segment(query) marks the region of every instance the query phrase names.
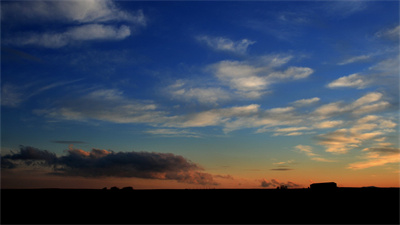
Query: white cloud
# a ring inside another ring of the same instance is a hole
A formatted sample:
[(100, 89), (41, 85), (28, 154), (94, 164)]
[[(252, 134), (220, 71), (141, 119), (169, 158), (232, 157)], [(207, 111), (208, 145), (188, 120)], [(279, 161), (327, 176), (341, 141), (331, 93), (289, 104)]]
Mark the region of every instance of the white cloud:
[(352, 113), (357, 115), (369, 113), (383, 110), (390, 106), (390, 103), (386, 101), (380, 101), (384, 94), (377, 92), (368, 93), (360, 98), (349, 104), (345, 104), (341, 102), (335, 102), (326, 104), (319, 107), (312, 113), (323, 118), (341, 114), (348, 112), (352, 112)]
[(247, 52), (247, 48), (251, 45), (255, 43), (255, 41), (252, 41), (247, 39), (243, 39), (239, 41), (233, 41), (230, 39), (222, 37), (212, 37), (204, 35), (205, 36), (199, 36), (195, 38), (199, 41), (204, 42), (210, 47), (215, 50), (222, 51), (227, 51), (239, 54), (244, 54)]
[(146, 25), (146, 19), (141, 9), (135, 12), (127, 12), (122, 10), (111, 0), (86, 0), (82, 1), (78, 0), (70, 0), (68, 1), (35, 1), (13, 2), (7, 2), (2, 4), (2, 21), (12, 20), (21, 23), (38, 23), (59, 21), (69, 23), (93, 23), (119, 21), (129, 22), (138, 25)]
[(387, 28), (380, 31), (375, 34), (376, 37), (380, 38), (384, 38), (389, 39), (394, 41), (398, 41), (399, 39), (400, 29), (400, 25), (398, 25), (396, 26), (391, 28)]
[(249, 61), (236, 61), (226, 60), (215, 64), (210, 67), (217, 78), (232, 89), (237, 91), (237, 93), (247, 98), (256, 99), (267, 93), (271, 84), (276, 83), (285, 82), (289, 80), (295, 80), (307, 78), (314, 71), (310, 68), (306, 67), (290, 67), (284, 71), (276, 71), (276, 68), (288, 62), (291, 58), (291, 56), (265, 56)]
[(167, 87), (166, 92), (174, 98), (182, 100), (187, 102), (196, 101), (203, 104), (207, 104), (218, 105), (218, 103), (226, 101), (231, 100), (232, 94), (220, 87), (189, 87), (191, 86), (180, 79), (173, 84)]
[(352, 123), (351, 127), (347, 128), (339, 129), (335, 131), (329, 133), (317, 135), (317, 139), (319, 140), (318, 144), (325, 146), (327, 152), (338, 153), (346, 153), (350, 150), (354, 148), (360, 147), (367, 141), (376, 141), (378, 142), (383, 141), (387, 138), (381, 137), (388, 133), (396, 131), (392, 129), (398, 125), (396, 123), (389, 119), (374, 115), (367, 115), (357, 120)]
[[(13, 23), (17, 28), (20, 23), (27, 23), (50, 24), (56, 22), (63, 22), (64, 30), (53, 30), (49, 29), (38, 32), (25, 30), (24, 32), (7, 34), (2, 41), (7, 44), (18, 46), (33, 45), (48, 48), (60, 48), (78, 42), (100, 40), (121, 40), (128, 37), (140, 26), (146, 26), (146, 19), (142, 10), (130, 12), (126, 12), (122, 10), (112, 0), (91, 0), (79, 1), (74, 0), (70, 1), (38, 1), (16, 2), (9, 2), (2, 5), (2, 22)], [(118, 25), (110, 23), (118, 21)]]
[(291, 103), (293, 104), (299, 107), (299, 106), (303, 106), (313, 104), (321, 100), (319, 99), (321, 98), (315, 97), (313, 98), (305, 99), (301, 99)]
[(51, 32), (41, 33), (27, 33), (16, 38), (12, 40), (6, 40), (6, 42), (11, 43), (15, 45), (21, 46), (28, 45), (32, 45), (50, 48), (59, 48), (78, 41), (108, 40), (121, 40), (131, 35), (131, 31), (128, 26), (122, 25), (119, 27), (111, 25), (91, 24), (77, 26), (69, 28), (67, 31), (60, 33)]
[(342, 122), (344, 121), (338, 120), (336, 121), (325, 121), (319, 122), (315, 124), (314, 123), (314, 127), (318, 128), (319, 129), (323, 129), (336, 127), (344, 123)]
[(288, 69), (283, 72), (276, 72), (272, 73), (267, 77), (270, 79), (294, 79), (294, 80), (306, 78), (314, 72), (311, 68), (305, 67), (289, 67)]
[(327, 85), (329, 88), (333, 88), (350, 87), (360, 89), (364, 88), (370, 83), (365, 76), (362, 76), (358, 74), (352, 74), (350, 75), (341, 77), (336, 80), (333, 81)]
[(349, 164), (348, 168), (357, 170), (358, 169), (364, 169), (372, 167), (380, 166), (385, 165), (391, 163), (396, 163), (396, 164), (400, 163), (400, 149), (388, 146), (377, 146), (379, 147), (366, 148), (362, 151), (366, 151), (366, 154), (362, 157), (366, 160), (362, 161), (356, 162)]
[(337, 64), (340, 65), (345, 65), (353, 63), (367, 60), (371, 58), (371, 55), (362, 55), (358, 56), (355, 56), (345, 60)]

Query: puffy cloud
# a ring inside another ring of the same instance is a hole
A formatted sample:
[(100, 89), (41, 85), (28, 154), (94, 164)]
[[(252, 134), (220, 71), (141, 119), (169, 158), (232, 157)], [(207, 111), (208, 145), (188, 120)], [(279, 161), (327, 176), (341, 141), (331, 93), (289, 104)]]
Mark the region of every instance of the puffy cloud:
[(341, 77), (336, 80), (333, 81), (327, 85), (330, 88), (353, 87), (352, 88), (362, 89), (364, 88), (370, 83), (365, 76), (362, 76), (358, 74), (352, 74), (350, 75)]
[(203, 168), (187, 159), (181, 156), (170, 153), (142, 152), (115, 152), (107, 150), (97, 149), (93, 149), (89, 152), (78, 149), (69, 148), (66, 155), (58, 157), (53, 153), (35, 148), (31, 147), (21, 147), (19, 153), (10, 155), (3, 156), (2, 159), (5, 163), (2, 167), (11, 169), (17, 166), (14, 161), (19, 160), (27, 164), (32, 161), (44, 161), (43, 165), (52, 166), (54, 171), (51, 175), (90, 177), (133, 177), (153, 179), (175, 180), (179, 182), (198, 184), (207, 184), (216, 185), (217, 183), (213, 181), (213, 175), (201, 171)]
[(290, 67), (284, 71), (276, 71), (276, 68), (286, 63), (293, 57), (289, 56), (265, 56), (249, 61), (235, 61), (227, 60), (219, 62), (211, 66), (210, 67), (217, 78), (232, 89), (237, 91), (237, 93), (247, 98), (254, 99), (258, 98), (265, 94), (271, 84), (276, 83), (306, 78), (313, 73), (313, 69), (306, 67)]
[(239, 41), (233, 41), (230, 39), (222, 37), (212, 37), (205, 35), (201, 36), (196, 37), (197, 40), (205, 43), (210, 47), (215, 50), (222, 51), (227, 51), (239, 54), (244, 54), (247, 52), (247, 48), (251, 45), (255, 43), (255, 41), (252, 41), (247, 39), (243, 39)]

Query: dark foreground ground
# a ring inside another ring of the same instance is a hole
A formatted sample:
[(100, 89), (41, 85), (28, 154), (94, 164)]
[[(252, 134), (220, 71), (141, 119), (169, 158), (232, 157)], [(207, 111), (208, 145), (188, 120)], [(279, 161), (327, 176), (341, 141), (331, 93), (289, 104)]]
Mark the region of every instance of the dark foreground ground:
[(47, 189), (15, 190), (1, 190), (1, 224), (7, 224), (16, 223), (20, 224), (33, 223), (45, 224), (74, 223), (92, 223), (99, 224), (110, 223), (114, 224), (119, 223), (131, 224), (138, 223), (227, 223), (298, 224), (324, 224), (328, 223), (341, 224), (349, 224), (353, 223), (362, 224), (399, 224), (399, 188), (340, 188), (332, 191), (322, 191), (318, 192), (308, 189), (271, 190), (259, 189), (223, 190), (219, 189), (203, 190), (122, 190), (115, 191), (107, 190)]

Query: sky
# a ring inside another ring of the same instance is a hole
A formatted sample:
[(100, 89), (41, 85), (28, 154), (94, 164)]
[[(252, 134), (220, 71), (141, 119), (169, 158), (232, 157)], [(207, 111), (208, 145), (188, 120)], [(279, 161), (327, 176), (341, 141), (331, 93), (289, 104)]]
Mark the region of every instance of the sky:
[(94, 188), (131, 186), (138, 189), (171, 188), (274, 188), (282, 184), (292, 188), (307, 188), (311, 183), (334, 181), (341, 187), (399, 187), (400, 158), (399, 139), (399, 1), (152, 1), (72, 0), (68, 1), (1, 1), (1, 188)]

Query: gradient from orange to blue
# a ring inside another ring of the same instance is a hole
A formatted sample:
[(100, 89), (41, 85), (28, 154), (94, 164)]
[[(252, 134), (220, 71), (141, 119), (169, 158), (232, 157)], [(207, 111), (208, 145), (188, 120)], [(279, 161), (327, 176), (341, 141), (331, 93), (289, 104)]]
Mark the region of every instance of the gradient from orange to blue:
[(131, 186), (135, 188), (273, 188), (283, 184), (291, 188), (305, 188), (314, 182), (334, 181), (341, 187), (399, 187), (400, 158), (399, 141), (399, 1), (297, 1), (229, 2), (148, 2), (103, 0), (99, 1), (2, 1), (1, 14), (1, 143), (2, 188), (93, 188)]

